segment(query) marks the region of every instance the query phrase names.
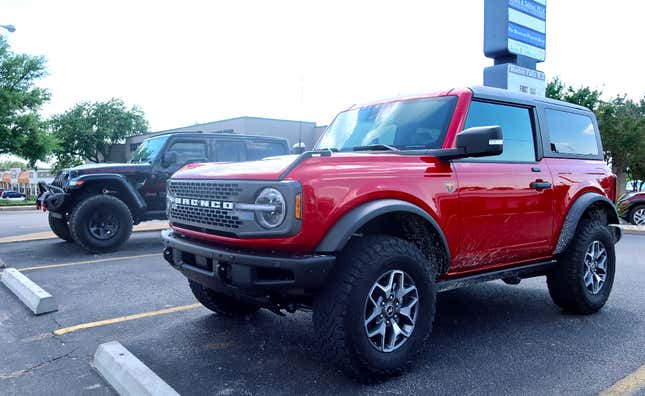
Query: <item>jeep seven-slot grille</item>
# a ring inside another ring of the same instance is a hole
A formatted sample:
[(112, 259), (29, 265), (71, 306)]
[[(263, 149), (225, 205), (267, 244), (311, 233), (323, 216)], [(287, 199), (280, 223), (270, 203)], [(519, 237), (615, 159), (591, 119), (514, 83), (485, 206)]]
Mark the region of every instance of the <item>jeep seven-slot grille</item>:
[(66, 182), (69, 175), (65, 172), (61, 172), (56, 175), (56, 176), (52, 182), (52, 185), (62, 188), (63, 188)]
[(242, 190), (237, 183), (226, 183), (202, 181), (170, 181), (168, 191), (172, 196), (193, 199), (216, 200), (234, 200), (234, 197), (237, 197)]

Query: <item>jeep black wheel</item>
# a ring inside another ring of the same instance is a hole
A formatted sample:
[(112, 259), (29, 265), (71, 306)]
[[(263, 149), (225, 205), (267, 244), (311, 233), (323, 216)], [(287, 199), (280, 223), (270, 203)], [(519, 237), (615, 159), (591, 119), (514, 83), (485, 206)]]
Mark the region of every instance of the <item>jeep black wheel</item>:
[(645, 205), (639, 205), (630, 210), (628, 218), (630, 223), (634, 225), (645, 225)]
[(74, 242), (72, 237), (66, 220), (57, 218), (52, 212), (49, 212), (48, 215), (49, 226), (56, 236), (68, 242)]
[(227, 317), (240, 317), (250, 315), (256, 312), (260, 309), (260, 306), (253, 304), (243, 302), (222, 294), (217, 293), (213, 290), (209, 289), (198, 283), (189, 280), (189, 283), (191, 290), (198, 301), (207, 308), (219, 315)]
[(596, 312), (604, 306), (610, 294), (613, 284), (615, 269), (615, 259), (614, 240), (607, 225), (590, 219), (583, 219), (570, 245), (564, 253), (558, 260), (556, 267), (547, 276), (548, 289), (554, 303), (567, 311), (580, 314), (588, 314)]
[(132, 230), (133, 220), (130, 211), (124, 202), (113, 196), (107, 195), (95, 195), (81, 201), (73, 210), (69, 220), (71, 234), (75, 242), (90, 252), (106, 252), (115, 250), (128, 240)]
[(351, 241), (341, 254), (326, 287), (315, 297), (313, 321), (324, 351), (347, 373), (362, 382), (370, 383), (382, 380), (390, 376), (402, 374), (409, 368), (422, 349), (422, 345), (430, 333), (434, 316), (436, 293), (435, 283), (436, 263), (430, 262), (413, 244), (398, 238), (380, 235), (369, 235)]

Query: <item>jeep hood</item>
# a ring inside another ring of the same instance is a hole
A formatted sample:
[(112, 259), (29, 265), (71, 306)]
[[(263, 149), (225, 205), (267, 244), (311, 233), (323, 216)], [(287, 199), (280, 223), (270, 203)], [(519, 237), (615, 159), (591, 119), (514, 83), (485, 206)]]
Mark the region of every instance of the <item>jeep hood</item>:
[(151, 169), (151, 164), (119, 163), (98, 163), (96, 164), (87, 164), (67, 169), (64, 171), (74, 177), (80, 175), (86, 174), (109, 173), (138, 173), (145, 172)]
[(226, 179), (275, 180), (279, 179), (281, 174), (298, 158), (298, 155), (286, 155), (284, 156), (270, 157), (262, 160), (254, 161), (230, 163), (214, 163), (192, 164), (188, 165), (181, 169), (173, 175), (173, 179)]

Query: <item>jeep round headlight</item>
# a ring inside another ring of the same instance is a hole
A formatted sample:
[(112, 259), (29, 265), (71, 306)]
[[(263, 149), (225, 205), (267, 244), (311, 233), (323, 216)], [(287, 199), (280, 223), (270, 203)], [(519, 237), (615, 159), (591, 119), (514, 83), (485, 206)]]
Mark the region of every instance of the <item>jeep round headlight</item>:
[(283, 222), (286, 216), (286, 205), (284, 197), (279, 191), (273, 188), (264, 188), (258, 196), (254, 204), (264, 206), (255, 210), (256, 217), (261, 226), (270, 229), (280, 226)]

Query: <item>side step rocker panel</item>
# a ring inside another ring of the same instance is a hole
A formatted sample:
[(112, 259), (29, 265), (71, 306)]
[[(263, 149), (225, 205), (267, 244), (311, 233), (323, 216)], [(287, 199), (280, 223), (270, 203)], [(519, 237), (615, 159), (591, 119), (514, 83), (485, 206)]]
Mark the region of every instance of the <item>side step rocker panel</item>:
[(549, 270), (557, 263), (555, 259), (550, 261), (542, 262), (504, 269), (461, 277), (457, 278), (443, 279), (437, 281), (437, 290), (440, 292), (473, 285), (478, 283), (506, 278), (528, 278), (546, 275)]

